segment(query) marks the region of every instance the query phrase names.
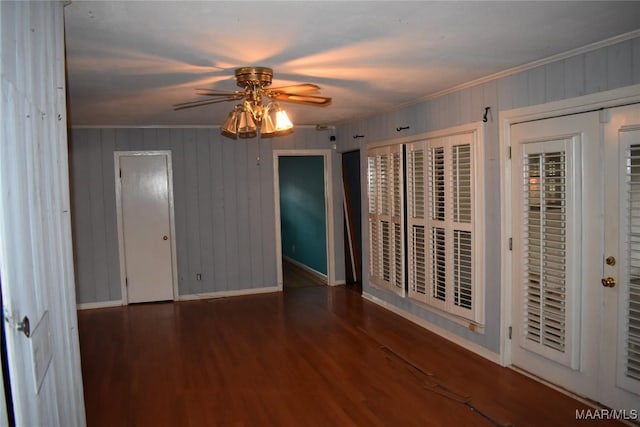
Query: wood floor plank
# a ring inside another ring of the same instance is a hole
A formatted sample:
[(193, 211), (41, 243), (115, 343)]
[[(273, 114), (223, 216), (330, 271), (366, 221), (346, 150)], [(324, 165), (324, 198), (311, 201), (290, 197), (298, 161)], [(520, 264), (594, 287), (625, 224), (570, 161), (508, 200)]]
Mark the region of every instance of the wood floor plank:
[(132, 305), (124, 307), (82, 311), (78, 312), (87, 419), (88, 426), (254, 426), (258, 425), (359, 426), (486, 426), (505, 425), (528, 426), (579, 425), (575, 418), (576, 409), (586, 408), (583, 404), (509, 369), (500, 367), (437, 336), (365, 300), (358, 294), (342, 287), (317, 286), (288, 289), (281, 293), (188, 302)]

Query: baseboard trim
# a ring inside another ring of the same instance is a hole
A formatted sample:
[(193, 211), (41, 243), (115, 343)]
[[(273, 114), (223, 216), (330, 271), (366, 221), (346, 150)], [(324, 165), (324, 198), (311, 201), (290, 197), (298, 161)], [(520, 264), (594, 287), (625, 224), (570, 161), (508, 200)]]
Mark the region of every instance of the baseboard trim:
[(271, 286), (269, 287), (255, 288), (238, 290), (222, 291), (194, 294), (182, 295), (178, 297), (178, 301), (185, 301), (205, 299), (211, 299), (229, 297), (238, 296), (242, 296), (258, 294), (280, 292), (282, 291), (282, 286)]
[(362, 297), (366, 299), (418, 325), (478, 355), (501, 366), (500, 355), (489, 350), (477, 344), (462, 337), (435, 325), (423, 319), (405, 311), (383, 300), (363, 291)]
[(115, 300), (113, 301), (109, 301), (89, 303), (82, 303), (76, 305), (77, 310), (84, 310), (104, 308), (117, 307), (124, 305), (122, 300)]

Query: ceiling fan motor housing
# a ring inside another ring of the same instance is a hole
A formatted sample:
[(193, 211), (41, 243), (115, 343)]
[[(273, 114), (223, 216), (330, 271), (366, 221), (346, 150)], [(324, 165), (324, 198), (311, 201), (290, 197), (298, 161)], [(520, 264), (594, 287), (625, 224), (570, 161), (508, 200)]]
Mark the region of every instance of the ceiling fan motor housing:
[(235, 75), (237, 82), (237, 86), (245, 88), (249, 86), (267, 87), (272, 84), (273, 71), (271, 68), (263, 67), (243, 67), (235, 70)]

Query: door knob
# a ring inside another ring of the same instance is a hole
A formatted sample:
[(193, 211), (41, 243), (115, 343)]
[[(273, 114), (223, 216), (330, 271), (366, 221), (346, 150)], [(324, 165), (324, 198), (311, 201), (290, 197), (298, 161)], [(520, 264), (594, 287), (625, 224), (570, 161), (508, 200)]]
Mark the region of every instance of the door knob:
[(608, 277), (606, 278), (602, 278), (601, 281), (602, 285), (605, 287), (613, 288), (616, 284), (616, 280), (612, 277)]
[(168, 240), (168, 236), (166, 235), (164, 235), (163, 238), (163, 240)]
[(24, 315), (24, 318), (17, 325), (17, 330), (21, 332), (28, 338), (30, 337), (30, 332), (31, 334), (30, 327), (30, 322), (28, 317)]

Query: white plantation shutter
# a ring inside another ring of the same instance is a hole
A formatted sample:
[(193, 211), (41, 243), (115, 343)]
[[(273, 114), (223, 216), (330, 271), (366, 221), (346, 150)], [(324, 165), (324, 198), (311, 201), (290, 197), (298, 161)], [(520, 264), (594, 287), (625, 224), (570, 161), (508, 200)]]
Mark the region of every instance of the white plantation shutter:
[(573, 173), (574, 155), (572, 149), (575, 143), (573, 139), (523, 144), (521, 158), (517, 160), (521, 165), (520, 200), (521, 212), (515, 219), (521, 222), (518, 250), (521, 258), (521, 308), (520, 312), (524, 348), (573, 368), (578, 366), (576, 343), (578, 339), (578, 323), (574, 316), (579, 310), (579, 298), (573, 298), (578, 281), (575, 277), (579, 256), (579, 246), (575, 240), (580, 226), (576, 220), (571, 220), (579, 208), (575, 196), (578, 189)]
[(410, 234), (408, 267), (409, 297), (478, 324), (483, 323), (483, 310), (482, 275), (476, 260), (480, 247), (475, 235), (475, 224), (478, 220), (475, 208), (480, 195), (475, 193), (475, 188), (483, 182), (476, 168), (478, 132), (478, 128), (462, 133), (453, 131), (448, 135), (407, 144), (408, 230)]
[(620, 312), (620, 346), (621, 350), (618, 362), (618, 383), (627, 390), (640, 394), (640, 131), (622, 132), (622, 140), (626, 148), (625, 156), (626, 188), (623, 187), (625, 203), (622, 222), (624, 236), (621, 240), (623, 247), (622, 254), (624, 258), (622, 263), (625, 267), (621, 273), (622, 301)]
[(378, 286), (391, 289), (404, 296), (405, 271), (404, 266), (404, 181), (402, 159), (402, 145), (375, 148), (368, 151), (368, 176), (370, 263), (369, 274), (371, 283)]

